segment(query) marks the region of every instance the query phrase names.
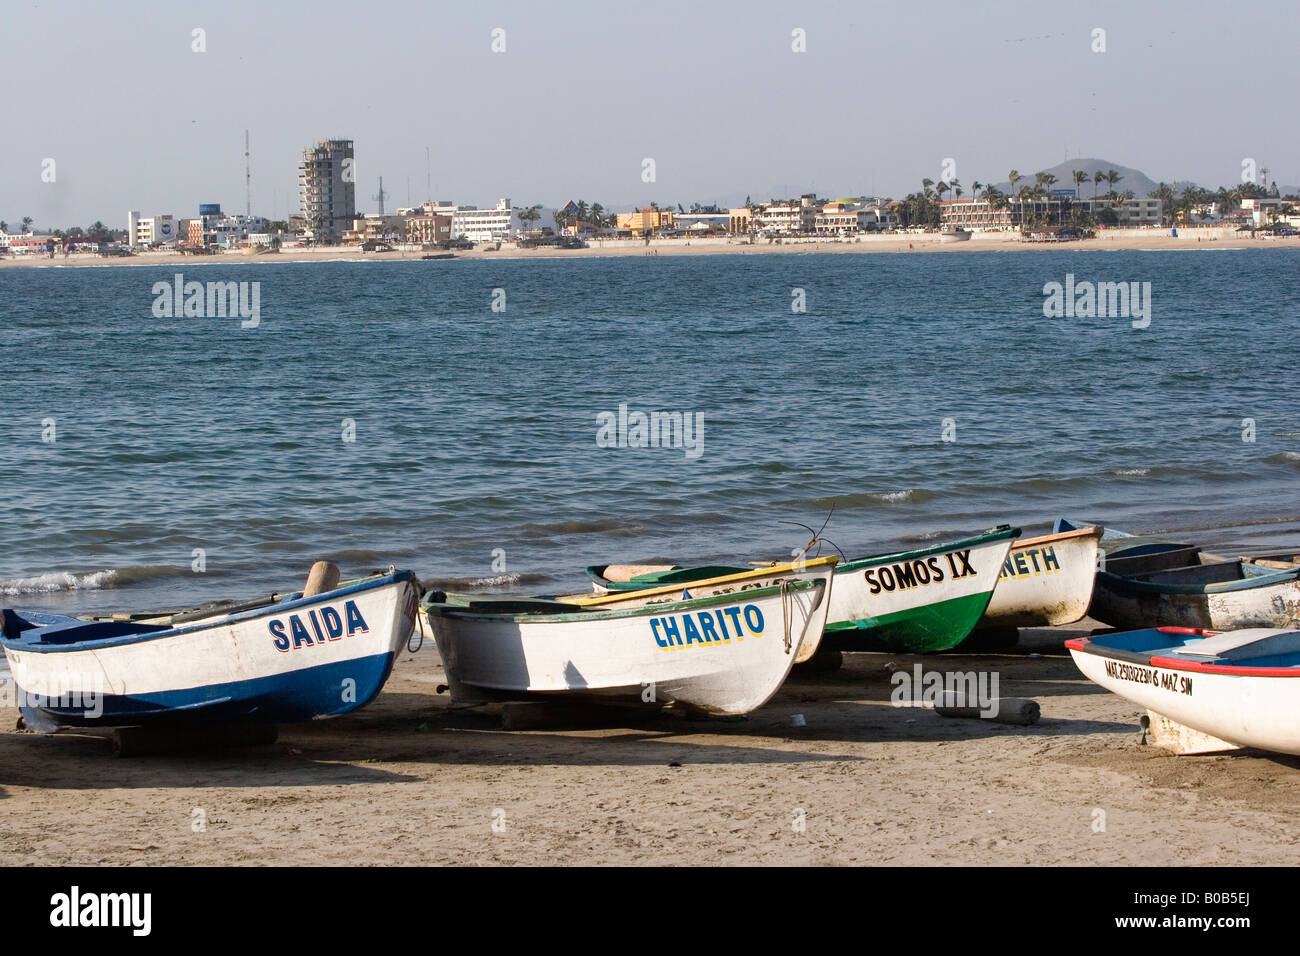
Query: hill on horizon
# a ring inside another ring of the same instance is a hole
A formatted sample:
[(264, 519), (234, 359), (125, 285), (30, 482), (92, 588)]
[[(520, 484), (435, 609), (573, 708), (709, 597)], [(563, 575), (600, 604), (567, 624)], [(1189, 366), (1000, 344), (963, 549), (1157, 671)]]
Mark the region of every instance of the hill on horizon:
[[(1140, 170), (1107, 160), (1094, 158), (1082, 158), (1069, 160), (1041, 170), (1020, 170), (1021, 176), (1016, 189), (1026, 185), (1034, 186), (1036, 174), (1042, 172), (1056, 176), (1052, 189), (1075, 188), (1072, 172), (1079, 170), (1088, 174), (1088, 180), (1079, 185), (1081, 199), (1092, 199), (1094, 186), (1098, 195), (1103, 195), (1112, 188), (1106, 183), (1094, 184), (1093, 177), (1096, 172), (1106, 172), (1113, 169), (1123, 177), (1113, 187), (1118, 192), (1132, 191), (1136, 197), (1142, 198), (1147, 196), (1159, 186), (1158, 182), (1152, 180)], [(1013, 191), (1009, 180), (1004, 179), (994, 185), (1005, 194)], [(1170, 184), (1178, 191), (1191, 184), (1187, 183)]]

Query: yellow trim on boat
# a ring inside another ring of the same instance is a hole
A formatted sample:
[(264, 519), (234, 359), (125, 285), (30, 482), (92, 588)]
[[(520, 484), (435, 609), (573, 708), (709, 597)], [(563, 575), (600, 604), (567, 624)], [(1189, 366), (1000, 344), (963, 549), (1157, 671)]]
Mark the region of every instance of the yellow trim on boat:
[(776, 576), (784, 576), (811, 570), (833, 567), (838, 561), (838, 555), (810, 559), (793, 564), (774, 565), (733, 574), (640, 590), (634, 590), (563, 599), (565, 603), (583, 606), (601, 606), (628, 601), (639, 601), (653, 596), (678, 593), (684, 590), (715, 586), (721, 584), (738, 583)]

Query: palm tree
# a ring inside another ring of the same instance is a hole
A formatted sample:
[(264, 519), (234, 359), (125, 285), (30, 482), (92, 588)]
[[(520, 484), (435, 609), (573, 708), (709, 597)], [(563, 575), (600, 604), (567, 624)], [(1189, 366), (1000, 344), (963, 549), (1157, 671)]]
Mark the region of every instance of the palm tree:
[(1105, 181), (1111, 186), (1110, 194), (1113, 200), (1115, 194), (1114, 186), (1124, 177), (1113, 169), (1109, 169), (1104, 177)]
[(1013, 168), (1008, 175), (1012, 193), (1016, 193), (1016, 183), (1022, 178), (1020, 173)]
[(1106, 180), (1106, 174), (1098, 170), (1093, 174), (1094, 188), (1094, 202), (1097, 197), (1097, 189), (1100, 183)]
[(3, 220), (0, 220), (0, 233), (7, 233), (7, 222)]
[(1017, 195), (1019, 203), (1019, 209), (1023, 226), (1027, 220), (1030, 225), (1036, 224), (1037, 218), (1037, 212), (1036, 207), (1031, 206), (1031, 212), (1027, 218), (1024, 211), (1025, 204), (1031, 204), (1034, 197), (1033, 189), (1027, 185), (1023, 185), (1020, 189)]
[(1150, 194), (1150, 198), (1160, 199), (1162, 206), (1162, 221), (1167, 217), (1171, 219), (1176, 219), (1176, 197), (1171, 187), (1161, 181), (1156, 189)]
[(972, 182), (972, 197), (978, 197), (980, 189), (987, 185), (982, 183), (978, 180)]
[(525, 208), (519, 212), (519, 218), (526, 228), (540, 219), (540, 209), (542, 208), (540, 204), (536, 204)]
[(1085, 182), (1090, 178), (1086, 172), (1079, 170), (1074, 170), (1072, 176), (1074, 182), (1076, 186), (1076, 191)]
[(32, 216), (24, 216), (21, 221), (22, 223), (22, 230), (24, 234), (30, 232), (30, 227), (33, 222)]

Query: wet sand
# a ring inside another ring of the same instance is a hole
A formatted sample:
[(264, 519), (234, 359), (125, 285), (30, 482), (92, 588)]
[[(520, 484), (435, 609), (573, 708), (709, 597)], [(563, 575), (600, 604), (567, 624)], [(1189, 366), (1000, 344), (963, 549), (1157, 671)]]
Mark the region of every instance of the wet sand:
[[(1139, 741), (1139, 708), (1085, 681), (1060, 644), (1094, 625), (1025, 632), (1019, 647), (988, 655), (850, 654), (838, 673), (794, 676), (766, 707), (742, 720), (664, 716), (586, 728), (504, 731), (497, 711), (449, 711), (441, 663), (432, 645), (402, 657), (384, 693), (367, 708), (346, 717), (283, 728), (275, 745), (239, 751), (116, 759), (101, 737), (16, 733), (14, 709), (0, 709), (0, 863), (5, 864), (762, 864), (1010, 864), (1277, 865), (1294, 860), (1293, 809), (1300, 800), (1300, 759), (1245, 751), (1225, 756), (1176, 757)], [(995, 671), (1002, 696), (1032, 697), (1042, 706), (1041, 722), (1025, 728), (890, 706), (890, 662), (909, 669), (918, 660), (928, 670)]]

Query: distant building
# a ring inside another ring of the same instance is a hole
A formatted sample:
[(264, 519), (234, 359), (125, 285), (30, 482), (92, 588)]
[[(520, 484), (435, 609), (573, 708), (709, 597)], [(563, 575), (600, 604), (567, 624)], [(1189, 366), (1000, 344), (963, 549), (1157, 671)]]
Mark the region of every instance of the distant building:
[(399, 215), (368, 214), (353, 221), (349, 230), (342, 235), (343, 242), (363, 242), (369, 240), (385, 240), (399, 242), (405, 239), (407, 217)]
[(174, 216), (168, 214), (144, 218), (136, 211), (129, 211), (128, 216), (127, 238), (130, 248), (146, 248), (156, 245), (177, 242), (180, 237), (178, 225)]
[(648, 207), (627, 213), (618, 213), (616, 217), (616, 228), (620, 231), (628, 230), (632, 236), (637, 237), (664, 231), (672, 228), (674, 223), (674, 214), (670, 211), (660, 210)]
[(760, 229), (765, 232), (777, 235), (791, 235), (815, 232), (816, 218), (820, 206), (813, 195), (805, 195), (798, 201), (772, 202), (765, 205), (758, 211), (758, 221)]
[(521, 225), (509, 198), (502, 198), (490, 209), (458, 207), (454, 213), (452, 229), (454, 238), (462, 238), (477, 242), (504, 241), (513, 237), (518, 231)]
[(325, 140), (303, 151), (299, 174), (301, 203), (306, 237), (312, 241), (327, 244), (338, 244), (356, 216), (354, 158), (354, 145), (352, 140)]
[(417, 207), (402, 208), (398, 210), (399, 215), (423, 217), (432, 216), (450, 216), (452, 238), (480, 242), (506, 241), (518, 234), (522, 228), (519, 211), (512, 206), (510, 198), (501, 198), (492, 208), (480, 208), (456, 205), (448, 201), (426, 202)]
[(1288, 225), (1293, 225), (1294, 216), (1281, 215), (1281, 207), (1285, 204), (1295, 207), (1295, 203), (1288, 203), (1280, 198), (1262, 197), (1264, 198), (1243, 198), (1240, 203), (1240, 209), (1249, 214), (1251, 223), (1256, 227), (1261, 227), (1272, 224), (1280, 219)]
[(728, 221), (728, 231), (734, 235), (745, 235), (752, 231), (754, 220), (752, 210), (748, 207), (736, 207), (729, 210)]
[(882, 220), (881, 208), (863, 203), (837, 202), (825, 203), (815, 217), (814, 227), (818, 235), (845, 236), (880, 228)]
[(263, 233), (267, 231), (267, 221), (262, 217), (256, 216), (241, 215), (225, 216), (205, 222), (203, 240), (204, 245), (232, 248), (240, 246), (253, 234)]
[(730, 230), (730, 217), (728, 213), (707, 213), (689, 212), (675, 214), (673, 225), (675, 230), (691, 235), (706, 235), (712, 233), (724, 233)]
[(1003, 205), (995, 209), (988, 200), (972, 197), (941, 201), (941, 225), (955, 227), (974, 232), (989, 231), (1009, 231), (1019, 229), (1021, 220), (1018, 200), (1009, 200)]
[(444, 244), (451, 241), (453, 216), (449, 215), (413, 215), (405, 218), (405, 237), (407, 243), (434, 244)]
[(46, 253), (54, 250), (55, 244), (60, 241), (52, 235), (26, 233), (5, 235), (5, 244), (9, 252), (18, 255)]
[(1054, 228), (1071, 224), (1073, 213), (1089, 216), (1095, 221), (1102, 222), (1106, 210), (1114, 211), (1116, 224), (1129, 227), (1159, 225), (1162, 220), (1162, 202), (1158, 199), (1149, 198), (1120, 201), (1105, 199), (1074, 199), (1068, 196), (1028, 199), (1007, 198), (998, 209), (993, 209), (988, 200), (971, 197), (941, 201), (941, 225), (976, 231), (995, 231), (1018, 230), (1023, 227), (1038, 228)]
[(1112, 209), (1115, 213), (1119, 226), (1141, 226), (1158, 225), (1162, 223), (1163, 205), (1159, 198), (1134, 198), (1122, 202), (1103, 199), (1085, 199), (1075, 202), (1076, 207), (1098, 219), (1103, 209)]

